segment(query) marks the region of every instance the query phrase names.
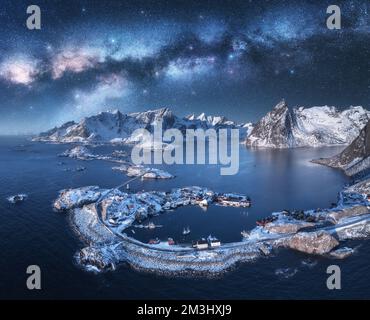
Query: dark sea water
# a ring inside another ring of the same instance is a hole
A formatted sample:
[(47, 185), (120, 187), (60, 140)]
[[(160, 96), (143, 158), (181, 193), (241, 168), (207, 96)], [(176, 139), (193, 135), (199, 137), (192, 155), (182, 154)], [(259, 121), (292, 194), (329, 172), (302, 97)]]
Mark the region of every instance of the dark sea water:
[[(70, 228), (67, 215), (52, 211), (52, 203), (62, 188), (96, 185), (103, 187), (113, 187), (127, 180), (125, 175), (111, 170), (112, 163), (101, 161), (80, 161), (56, 157), (69, 146), (35, 143), (19, 137), (0, 137), (0, 298), (45, 298), (72, 299), (76, 298), (163, 299), (260, 299), (265, 298), (280, 299), (357, 298), (370, 298), (370, 241), (353, 241), (345, 244), (354, 247), (359, 246), (356, 254), (343, 261), (314, 257), (309, 266), (303, 263), (309, 256), (288, 250), (281, 250), (276, 256), (236, 266), (235, 269), (216, 279), (167, 277), (134, 271), (124, 264), (115, 271), (98, 274), (86, 272), (74, 264), (73, 255), (83, 245)], [(239, 173), (234, 176), (220, 176), (218, 166), (170, 166), (165, 169), (177, 176), (174, 180), (160, 181), (137, 181), (131, 184), (131, 190), (167, 190), (171, 188), (192, 185), (205, 186), (220, 192), (237, 192), (249, 195), (254, 203), (251, 209), (212, 207), (205, 211), (198, 207), (187, 207), (153, 218), (153, 222), (164, 226), (153, 230), (136, 229), (135, 237), (144, 241), (157, 236), (161, 238), (171, 237), (184, 242), (212, 234), (224, 242), (240, 240), (240, 230), (254, 228), (256, 219), (282, 209), (305, 209), (329, 206), (337, 200), (337, 192), (349, 181), (341, 172), (325, 167), (309, 163), (310, 159), (336, 154), (341, 148), (333, 148), (251, 151), (241, 147)], [(26, 266), (38, 264), (42, 271), (42, 291), (29, 291), (26, 287)], [(331, 291), (326, 288), (326, 268), (332, 264), (338, 264), (342, 271), (342, 290)], [(7, 202), (6, 197), (24, 192), (30, 196), (25, 202), (14, 205)], [(181, 232), (184, 226), (190, 226), (192, 233), (184, 240)], [(101, 154), (111, 152), (113, 148), (99, 147), (93, 151)], [(86, 166), (83, 172), (65, 171), (66, 167), (73, 169), (79, 166)], [(279, 275), (278, 269), (290, 268), (288, 272)]]

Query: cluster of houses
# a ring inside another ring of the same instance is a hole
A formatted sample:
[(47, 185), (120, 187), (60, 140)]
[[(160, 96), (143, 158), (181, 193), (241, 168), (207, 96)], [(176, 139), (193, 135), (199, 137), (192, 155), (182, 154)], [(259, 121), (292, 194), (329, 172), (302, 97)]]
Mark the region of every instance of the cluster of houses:
[[(192, 247), (199, 250), (212, 248), (216, 248), (221, 246), (221, 244), (220, 240), (215, 237), (209, 236), (209, 237), (200, 239), (192, 242)], [(150, 239), (148, 243), (149, 244), (153, 245), (157, 245), (161, 243), (161, 241), (158, 237), (154, 239)], [(167, 240), (167, 244), (171, 246), (176, 244), (173, 238), (168, 238)]]
[(216, 193), (206, 188), (194, 187), (187, 187), (175, 190), (171, 195), (172, 201), (166, 205), (173, 207), (177, 206), (193, 204), (191, 205), (198, 205), (202, 207), (207, 207), (213, 203), (223, 206), (242, 207), (251, 207), (251, 199), (244, 195), (233, 193)]
[(225, 206), (240, 207), (250, 207), (251, 205), (251, 199), (248, 197), (244, 195), (237, 194), (231, 193), (223, 193), (225, 194), (220, 194), (216, 196), (215, 202), (219, 205)]

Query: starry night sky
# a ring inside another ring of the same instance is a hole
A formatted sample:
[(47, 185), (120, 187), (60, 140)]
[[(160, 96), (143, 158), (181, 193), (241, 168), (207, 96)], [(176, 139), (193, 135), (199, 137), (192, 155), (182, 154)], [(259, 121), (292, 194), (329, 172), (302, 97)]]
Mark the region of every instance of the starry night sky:
[[(0, 6), (0, 134), (33, 133), (104, 110), (117, 108), (124, 112), (140, 111), (168, 106), (179, 115), (204, 112), (215, 115), (224, 115), (237, 122), (256, 121), (284, 97), (290, 106), (336, 105), (340, 108), (356, 104), (370, 108), (370, 1), (345, 1), (223, 0), (112, 1), (98, 0), (52, 0), (38, 1), (2, 0)], [(339, 5), (342, 11), (342, 30), (328, 30), (326, 26), (326, 7), (331, 4)], [(32, 3), (41, 7), (42, 30), (27, 30), (26, 25), (26, 9)]]

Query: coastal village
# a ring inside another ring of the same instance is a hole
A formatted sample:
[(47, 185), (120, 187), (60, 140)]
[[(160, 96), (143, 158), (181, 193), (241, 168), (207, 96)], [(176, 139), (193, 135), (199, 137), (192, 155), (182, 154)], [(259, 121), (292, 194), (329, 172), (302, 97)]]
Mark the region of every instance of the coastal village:
[[(128, 193), (122, 192), (116, 189), (110, 190), (102, 190), (94, 186), (77, 189), (71, 189), (62, 191), (59, 198), (55, 201), (54, 206), (57, 210), (66, 210), (93, 202), (99, 202), (99, 206), (102, 220), (108, 227), (116, 232), (121, 233), (135, 222), (140, 223), (144, 220), (157, 215), (163, 212), (175, 209), (182, 206), (195, 205), (205, 208), (212, 204), (220, 206), (243, 207), (250, 207), (252, 203), (250, 198), (241, 194), (229, 193), (217, 193), (209, 189), (195, 186), (174, 189), (169, 192), (160, 192), (154, 191), (148, 192)], [(221, 242), (215, 237), (211, 237), (193, 240), (192, 245), (196, 249), (212, 248), (220, 246)], [(162, 242), (158, 239), (150, 239), (149, 244), (156, 245)], [(142, 226), (151, 230), (157, 227), (152, 223)], [(171, 238), (167, 238), (167, 245), (174, 245), (175, 241)], [(191, 232), (189, 228), (184, 228), (183, 235), (187, 235)]]
[[(91, 186), (62, 190), (54, 203), (55, 210), (68, 212), (73, 226), (76, 231), (87, 246), (78, 252), (74, 258), (82, 266), (93, 271), (114, 270), (117, 264), (124, 262), (139, 270), (176, 275), (185, 273), (210, 275), (224, 272), (239, 262), (252, 261), (260, 257), (267, 257), (281, 248), (294, 250), (310, 255), (318, 255), (333, 259), (343, 259), (353, 254), (356, 249), (344, 246), (346, 240), (367, 238), (370, 234), (370, 182), (366, 177), (362, 177), (349, 186), (344, 188), (339, 194), (339, 201), (327, 209), (295, 210), (291, 209), (278, 212), (266, 213), (266, 217), (256, 221), (256, 226), (250, 230), (240, 230), (241, 239), (237, 242), (226, 243), (212, 235), (193, 238), (191, 228), (185, 225), (182, 234), (187, 237), (187, 243), (178, 242), (175, 236), (150, 239), (146, 244), (135, 238), (135, 227), (154, 229), (158, 227), (151, 221), (152, 217), (186, 206), (198, 206), (205, 209), (213, 205), (240, 208), (246, 208), (252, 206), (252, 200), (246, 195), (234, 193), (220, 193), (205, 187), (193, 186), (175, 188), (168, 191), (131, 191), (128, 181), (110, 189), (104, 189), (97, 186)], [(132, 179), (173, 179), (173, 175), (160, 169), (131, 164), (125, 151), (118, 150), (108, 155), (96, 155), (85, 146), (74, 146), (59, 156), (87, 161), (102, 160), (119, 164), (111, 169), (123, 173)], [(250, 135), (253, 141), (261, 140), (264, 146), (265, 131), (269, 128), (266, 124), (274, 121), (276, 114), (283, 117), (288, 114), (288, 108), (284, 101), (279, 104), (255, 126)], [(348, 148), (360, 151), (366, 127)], [(341, 168), (341, 161), (349, 160), (346, 152), (344, 157), (330, 161)], [(361, 114), (365, 112), (360, 108), (352, 108), (345, 114)], [(332, 112), (326, 106), (319, 110), (326, 118)], [(69, 138), (65, 140), (59, 140), (59, 135), (52, 134), (52, 141), (71, 142)], [(349, 141), (359, 133), (354, 131), (342, 141)], [(328, 142), (314, 141), (314, 147), (324, 143), (332, 144), (330, 133)], [(271, 141), (268, 145), (272, 147), (287, 147)], [(14, 202), (22, 201), (22, 196), (14, 196)], [(318, 108), (313, 108), (305, 113), (317, 112)], [(43, 134), (42, 141), (48, 141)], [(309, 142), (312, 135), (308, 133)], [(366, 163), (365, 155), (361, 155)], [(299, 108), (299, 113), (305, 112)], [(120, 190), (125, 187), (125, 191)]]
[[(180, 274), (190, 272), (194, 274), (212, 274), (225, 272), (238, 261), (252, 261), (260, 257), (269, 256), (278, 248), (288, 248), (308, 254), (320, 255), (335, 259), (343, 259), (353, 254), (355, 249), (340, 245), (344, 240), (364, 238), (370, 236), (370, 184), (366, 179), (344, 189), (339, 194), (339, 201), (329, 209), (297, 210), (285, 210), (273, 213), (256, 221), (256, 227), (251, 230), (240, 230), (241, 238), (240, 242), (226, 243), (213, 235), (194, 237), (190, 226), (184, 226), (181, 234), (158, 238), (154, 237), (145, 243), (135, 239), (135, 228), (145, 228), (149, 230), (165, 226), (153, 224), (151, 218), (184, 206), (198, 206), (205, 210), (212, 205), (225, 207), (248, 208), (253, 204), (251, 198), (243, 194), (228, 192), (217, 192), (205, 187), (191, 186), (177, 188), (167, 191), (132, 191), (128, 182), (134, 179), (174, 179), (173, 175), (160, 169), (134, 165), (127, 161), (127, 153), (117, 150), (109, 155), (96, 155), (84, 146), (70, 148), (59, 156), (85, 161), (102, 160), (119, 164), (111, 170), (122, 172), (131, 179), (112, 189), (104, 189), (97, 186), (91, 186), (62, 190), (53, 205), (55, 210), (69, 213), (73, 227), (88, 246), (79, 251), (75, 258), (80, 265), (94, 271), (114, 270), (119, 263), (126, 262), (137, 269), (169, 274)], [(19, 194), (7, 198), (14, 205), (27, 199), (29, 195)]]
[[(336, 259), (343, 259), (353, 254), (355, 249), (339, 245), (345, 240), (363, 238), (370, 234), (369, 189), (362, 184), (344, 189), (336, 206), (330, 209), (298, 210), (275, 212), (269, 217), (256, 221), (255, 229), (241, 232), (241, 242), (223, 243), (218, 238), (211, 236), (192, 240), (190, 245), (178, 243), (174, 238), (160, 239), (156, 238), (144, 243), (127, 234), (125, 230), (132, 225), (150, 229), (159, 227), (150, 221), (151, 217), (182, 206), (194, 205), (204, 207), (214, 205), (240, 207), (249, 207), (252, 203), (251, 199), (244, 195), (229, 193), (218, 193), (206, 188), (195, 186), (173, 189), (168, 192), (153, 191), (132, 193), (126, 193), (116, 189), (102, 189), (96, 186), (63, 190), (54, 204), (55, 210), (68, 211), (72, 216), (72, 221), (79, 233), (90, 245), (80, 251), (76, 258), (80, 264), (96, 271), (113, 269), (122, 261), (126, 261), (137, 269), (169, 274), (180, 274), (190, 272), (194, 274), (212, 274), (224, 272), (238, 261), (251, 261), (263, 256), (269, 256), (278, 248), (288, 248), (308, 254), (321, 255)], [(190, 229), (187, 225), (183, 231), (183, 235), (192, 234)], [(146, 225), (141, 223), (146, 220), (150, 220)]]

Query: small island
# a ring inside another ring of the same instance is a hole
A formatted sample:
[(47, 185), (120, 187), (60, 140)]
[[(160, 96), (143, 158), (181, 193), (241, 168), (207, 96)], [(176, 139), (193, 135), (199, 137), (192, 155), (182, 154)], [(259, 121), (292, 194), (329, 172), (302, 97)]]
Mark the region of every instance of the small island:
[(240, 242), (225, 243), (215, 246), (209, 245), (193, 247), (165, 242), (143, 243), (126, 234), (124, 230), (137, 221), (142, 221), (160, 213), (188, 205), (214, 205), (251, 206), (251, 200), (244, 195), (219, 193), (197, 186), (173, 189), (169, 192), (152, 191), (128, 194), (116, 189), (102, 189), (96, 186), (92, 186), (75, 189), (62, 190), (54, 205), (56, 210), (69, 212), (72, 224), (87, 246), (76, 254), (76, 261), (88, 270), (98, 271), (113, 270), (121, 263), (127, 263), (135, 269), (171, 275), (188, 274), (210, 276), (225, 272), (238, 262), (252, 261), (263, 256), (270, 256), (277, 248), (287, 248), (314, 255), (322, 255), (334, 258), (345, 258), (352, 253), (351, 248), (341, 248), (340, 243), (348, 239), (363, 238), (370, 235), (370, 217), (368, 208), (369, 202), (363, 184), (344, 189), (336, 207), (330, 209), (295, 212), (284, 211), (273, 213), (271, 217), (258, 222), (257, 226), (249, 231), (244, 231)]

